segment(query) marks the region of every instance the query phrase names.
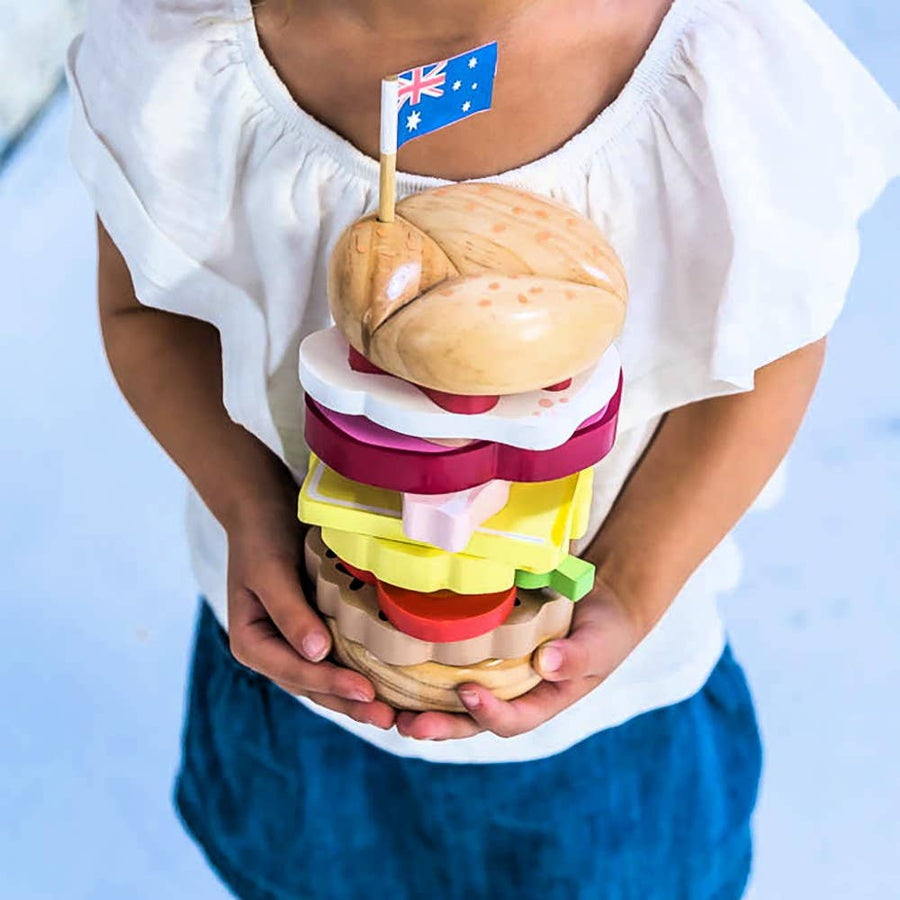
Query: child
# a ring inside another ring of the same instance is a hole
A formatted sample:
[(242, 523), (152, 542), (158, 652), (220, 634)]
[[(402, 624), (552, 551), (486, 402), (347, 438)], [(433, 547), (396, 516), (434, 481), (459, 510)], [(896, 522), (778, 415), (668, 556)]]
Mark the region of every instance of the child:
[[(184, 821), (231, 890), (243, 898), (469, 897), (738, 898), (746, 886), (760, 754), (753, 709), (742, 673), (726, 646), (714, 602), (736, 577), (737, 558), (728, 533), (780, 463), (802, 419), (855, 264), (857, 219), (900, 168), (900, 114), (802, 0), (455, 0), (294, 0), (98, 0), (69, 61), (75, 105), (72, 156), (98, 207), (100, 319), (111, 367), (131, 405), (190, 480), (189, 535), (202, 593), (177, 802)], [(625, 262), (633, 299), (620, 345), (626, 381), (617, 448), (598, 467), (590, 537), (579, 549), (598, 567), (595, 589), (577, 605), (572, 633), (536, 654), (541, 686), (508, 704), (473, 686), (460, 690), (469, 715), (397, 712), (376, 699), (366, 678), (327, 661), (331, 640), (300, 579), (302, 532), (295, 513), (297, 482), (306, 467), (296, 358), (302, 337), (329, 324), (324, 279), (329, 251), (343, 227), (374, 207), (377, 194), (378, 87), (380, 77), (496, 40), (501, 56), (493, 110), (405, 147), (396, 186), (401, 196), (450, 179), (487, 178), (553, 196), (595, 219)]]

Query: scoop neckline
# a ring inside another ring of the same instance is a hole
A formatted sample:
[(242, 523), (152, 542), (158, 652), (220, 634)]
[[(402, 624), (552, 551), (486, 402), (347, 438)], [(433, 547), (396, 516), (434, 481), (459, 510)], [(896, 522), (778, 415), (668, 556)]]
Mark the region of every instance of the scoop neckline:
[[(644, 105), (668, 72), (674, 53), (698, 0), (673, 0), (641, 60), (616, 98), (583, 128), (554, 150), (527, 163), (495, 174), (464, 180), (473, 182), (488, 181), (517, 185), (532, 183), (560, 167), (584, 169), (592, 157), (624, 128)], [(245, 65), (258, 92), (287, 128), (300, 134), (308, 146), (316, 146), (338, 164), (350, 169), (363, 178), (377, 185), (379, 177), (379, 162), (301, 107), (268, 58), (260, 42), (251, 0), (231, 0), (234, 13), (234, 25)], [(405, 193), (456, 183), (450, 179), (398, 170), (395, 176), (398, 192)]]

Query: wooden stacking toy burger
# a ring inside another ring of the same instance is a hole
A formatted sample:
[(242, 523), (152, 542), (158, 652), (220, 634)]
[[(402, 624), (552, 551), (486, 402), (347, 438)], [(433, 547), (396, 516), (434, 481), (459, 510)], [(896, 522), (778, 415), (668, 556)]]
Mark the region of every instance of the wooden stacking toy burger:
[(300, 496), (299, 517), (310, 525), (305, 560), (317, 590), (317, 603), (332, 632), (337, 660), (371, 678), (381, 699), (402, 709), (462, 710), (455, 688), (468, 680), (481, 683), (506, 700), (521, 695), (540, 681), (530, 662), (538, 645), (568, 633), (574, 604), (593, 587), (593, 566), (569, 555), (569, 543), (586, 531), (592, 490), (592, 466), (609, 452), (614, 442), (622, 383), (619, 359), (613, 343), (624, 322), (628, 291), (621, 263), (594, 223), (558, 203), (499, 184), (456, 184), (419, 193), (399, 202), (393, 223), (365, 217), (348, 228), (337, 242), (330, 265), (329, 302), (337, 326), (308, 336), (300, 350), (300, 377), (306, 393), (306, 437), (313, 454)]

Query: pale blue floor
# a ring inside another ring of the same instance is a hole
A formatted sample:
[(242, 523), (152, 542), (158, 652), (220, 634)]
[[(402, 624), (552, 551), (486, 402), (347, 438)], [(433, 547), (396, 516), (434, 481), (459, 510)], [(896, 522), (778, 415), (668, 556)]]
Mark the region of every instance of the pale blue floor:
[[(183, 686), (194, 599), (180, 524), (181, 478), (124, 405), (107, 371), (95, 321), (92, 211), (64, 156), (67, 109), (61, 99), (0, 179), (0, 279), (3, 312), (0, 343), (3, 424), (0, 428), (0, 632), (4, 637), (0, 660), (0, 898), (14, 900), (146, 900), (225, 897), (179, 826), (169, 806), (170, 782), (176, 762)], [(900, 220), (900, 184), (865, 221), (863, 258), (848, 307), (834, 335), (826, 374), (792, 458), (787, 497), (775, 511), (750, 517), (739, 529), (746, 555), (746, 582), (724, 603), (734, 642), (753, 683), (767, 746), (765, 787), (757, 821), (758, 857), (753, 899), (884, 900), (900, 897), (900, 723), (897, 713), (900, 690), (900, 563), (900, 394), (896, 346), (900, 323), (896, 266)], [(816, 3), (893, 95), (900, 98), (900, 18), (892, 2), (833, 1)]]

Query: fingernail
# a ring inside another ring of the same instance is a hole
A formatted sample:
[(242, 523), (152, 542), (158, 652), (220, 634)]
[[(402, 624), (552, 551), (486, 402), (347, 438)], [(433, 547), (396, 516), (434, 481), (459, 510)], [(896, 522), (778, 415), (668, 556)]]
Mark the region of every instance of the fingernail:
[(310, 661), (317, 662), (324, 658), (327, 652), (328, 643), (325, 637), (320, 634), (312, 634), (303, 639), (302, 648), (304, 654)]
[(346, 698), (354, 701), (367, 703), (372, 702), (373, 698), (372, 696), (365, 692), (360, 690), (355, 690), (348, 693)]
[(561, 651), (554, 647), (550, 646), (541, 650), (539, 661), (539, 666), (542, 671), (549, 673), (555, 673), (560, 669), (563, 661), (563, 655)]
[(477, 709), (480, 704), (480, 697), (477, 692), (471, 691), (460, 691), (459, 695), (462, 702), (467, 709), (472, 710)]

